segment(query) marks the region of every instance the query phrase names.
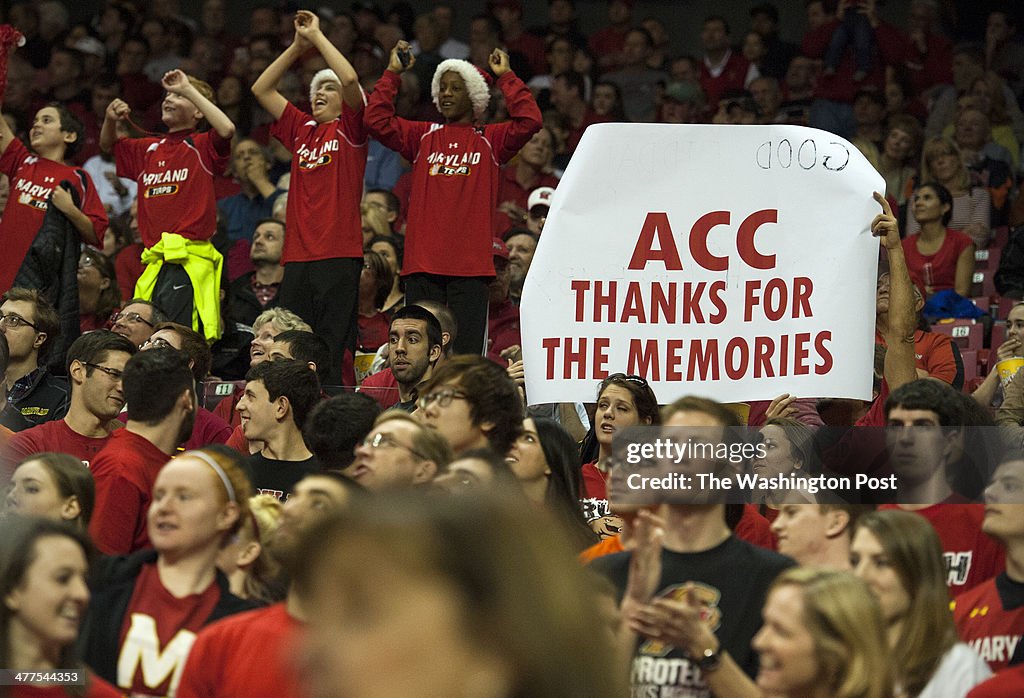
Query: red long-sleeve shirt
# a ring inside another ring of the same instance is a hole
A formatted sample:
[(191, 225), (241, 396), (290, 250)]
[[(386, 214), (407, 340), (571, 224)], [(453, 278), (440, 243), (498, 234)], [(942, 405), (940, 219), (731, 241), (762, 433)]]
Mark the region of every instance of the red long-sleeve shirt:
[(396, 116), (393, 102), (400, 83), (399, 74), (386, 70), (379, 80), (365, 110), (366, 124), (375, 138), (413, 163), (403, 274), (422, 272), (447, 276), (476, 277), (493, 276), (492, 243), (493, 212), (496, 207), (501, 165), (509, 161), (542, 126), (541, 113), (528, 88), (511, 71), (504, 74), (495, 82), (505, 97), (511, 120), (490, 125), (448, 124), (409, 121)]

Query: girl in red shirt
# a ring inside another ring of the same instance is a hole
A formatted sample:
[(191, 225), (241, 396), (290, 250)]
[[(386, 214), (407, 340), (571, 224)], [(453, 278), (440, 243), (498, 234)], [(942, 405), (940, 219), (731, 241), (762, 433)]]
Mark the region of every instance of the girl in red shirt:
[(920, 232), (904, 239), (902, 243), (909, 271), (916, 284), (924, 289), (927, 297), (944, 290), (954, 289), (960, 296), (969, 296), (974, 268), (974, 257), (975, 247), (970, 238), (963, 233), (946, 227), (952, 215), (953, 200), (948, 190), (940, 184), (931, 182), (919, 186), (914, 194), (912, 212), (920, 227)]

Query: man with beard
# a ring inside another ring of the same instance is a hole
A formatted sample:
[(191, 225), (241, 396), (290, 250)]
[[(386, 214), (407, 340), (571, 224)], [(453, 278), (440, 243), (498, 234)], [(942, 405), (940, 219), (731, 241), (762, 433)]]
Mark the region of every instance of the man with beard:
[[(383, 359), (387, 364), (383, 369), (366, 377), (357, 390), (371, 397), (384, 409), (395, 407), (401, 399), (398, 388), (398, 383), (391, 367), (390, 343), (387, 352)], [(429, 369), (420, 380), (425, 381), (430, 373), (452, 355), (452, 342), (458, 332), (455, 318), (451, 311), (441, 302), (425, 300), (413, 305), (425, 310), (437, 320), (441, 329), (441, 355), (432, 365), (428, 360)], [(411, 411), (415, 409), (415, 402), (410, 398), (408, 409)], [(396, 318), (400, 313), (396, 313), (392, 320)]]
[(49, 421), (17, 433), (10, 438), (0, 458), (3, 467), (2, 480), (8, 479), (18, 464), (32, 454), (46, 452), (68, 453), (82, 460), (87, 466), (107, 443), (117, 423), (116, 418), (124, 404), (122, 372), (136, 349), (127, 338), (106, 330), (98, 330), (81, 336), (69, 348), (67, 356), (67, 372), (71, 388), (70, 407), (63, 419)]
[[(180, 698), (195, 698), (213, 695), (232, 696), (264, 695), (272, 685), (274, 695), (284, 698), (305, 695), (300, 683), (300, 674), (288, 659), (306, 620), (304, 599), (309, 590), (298, 589), (292, 583), (284, 601), (220, 621), (200, 631), (189, 655), (177, 693)], [(363, 489), (347, 478), (331, 471), (306, 476), (296, 484), (285, 504), (269, 552), (289, 570), (305, 561), (296, 558), (295, 551), (302, 536), (321, 520), (345, 507)]]
[(399, 400), (395, 407), (410, 412), (415, 410), (419, 386), (431, 377), (434, 368), (442, 353), (442, 334), (441, 325), (433, 314), (419, 306), (406, 306), (394, 315), (389, 334), (389, 365), (397, 383)]
[(160, 469), (191, 434), (197, 405), (193, 375), (186, 354), (170, 348), (161, 348), (138, 353), (126, 363), (122, 376), (124, 398), (128, 406), (128, 419), (126, 427), (113, 432), (107, 445), (97, 454), (90, 467), (96, 484), (96, 505), (89, 531), (98, 548), (106, 555), (128, 554), (148, 546), (147, 517), (154, 482)]
[(504, 234), (504, 241), (508, 249), (509, 275), (510, 287), (509, 296), (513, 303), (519, 305), (524, 283), (538, 244), (538, 236), (526, 228), (513, 228)]

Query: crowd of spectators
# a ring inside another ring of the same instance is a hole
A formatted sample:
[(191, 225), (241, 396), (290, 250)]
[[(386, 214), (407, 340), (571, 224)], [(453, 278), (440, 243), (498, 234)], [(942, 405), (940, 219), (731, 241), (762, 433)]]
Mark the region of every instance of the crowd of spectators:
[[(547, 0), (545, 15), (528, 16), (520, 0), (490, 0), (471, 18), (458, 18), (451, 2), (356, 2), (344, 9), (246, 5), (244, 26), (231, 26), (226, 0), (204, 0), (196, 18), (183, 14), (177, 0), (107, 0), (90, 20), (75, 24), (63, 2), (13, 3), (4, 18), (26, 39), (9, 57), (0, 124), (0, 292), (0, 483), (7, 489), (0, 531), (0, 666), (42, 675), (11, 695), (291, 696), (340, 695), (990, 697), (1024, 695), (1024, 377), (1024, 234), (1024, 150), (1024, 51), (1016, 3), (987, 3), (980, 30), (936, 0), (911, 0), (901, 27), (882, 0), (808, 0), (802, 40), (785, 41), (778, 8), (753, 2), (744, 28), (717, 16), (679, 18), (700, 26), (698, 46), (679, 49), (679, 27), (645, 14), (642, 0), (608, 0), (604, 25), (584, 35), (575, 0)], [(562, 175), (590, 125), (612, 123), (812, 126), (853, 142), (885, 181), (871, 226), (884, 266), (874, 299), (876, 366), (871, 402), (781, 394), (776, 400), (726, 405), (698, 395), (663, 401), (642, 376), (613, 373), (596, 386), (593, 403), (527, 404), (519, 304)], [(819, 435), (828, 427), (885, 427), (903, 499), (854, 503), (763, 487), (742, 504), (671, 499), (635, 507), (625, 492), (612, 441), (629, 426), (700, 430), (723, 442), (741, 425), (756, 428), (763, 453), (732, 468), (763, 478), (820, 471)], [(1005, 452), (965, 430), (998, 425)], [(995, 452), (987, 469), (960, 467), (988, 448)], [(78, 671), (86, 688), (59, 687)]]

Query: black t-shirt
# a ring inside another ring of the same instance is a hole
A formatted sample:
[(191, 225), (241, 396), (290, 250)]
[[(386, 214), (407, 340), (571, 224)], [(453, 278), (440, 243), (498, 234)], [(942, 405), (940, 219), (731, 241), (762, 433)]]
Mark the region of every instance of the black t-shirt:
[[(755, 677), (758, 667), (756, 654), (751, 647), (752, 639), (761, 626), (761, 611), (770, 585), (778, 574), (795, 563), (789, 558), (752, 545), (733, 536), (714, 548), (696, 553), (680, 553), (664, 550), (662, 554), (662, 576), (656, 596), (670, 596), (681, 593), (686, 582), (693, 582), (711, 617), (713, 629), (722, 647), (750, 677)], [(687, 659), (683, 652), (673, 646), (641, 639), (634, 656), (631, 673), (632, 695), (647, 698), (705, 698), (711, 695), (698, 667)], [(591, 564), (595, 569), (607, 575), (617, 588), (620, 596), (625, 592), (631, 553), (626, 552), (599, 558)]]
[(250, 456), (251, 477), (254, 490), (258, 493), (272, 494), (282, 501), (286, 500), (296, 483), (307, 475), (320, 472), (320, 464), (315, 456), (303, 461), (284, 461), (266, 458), (260, 452)]

